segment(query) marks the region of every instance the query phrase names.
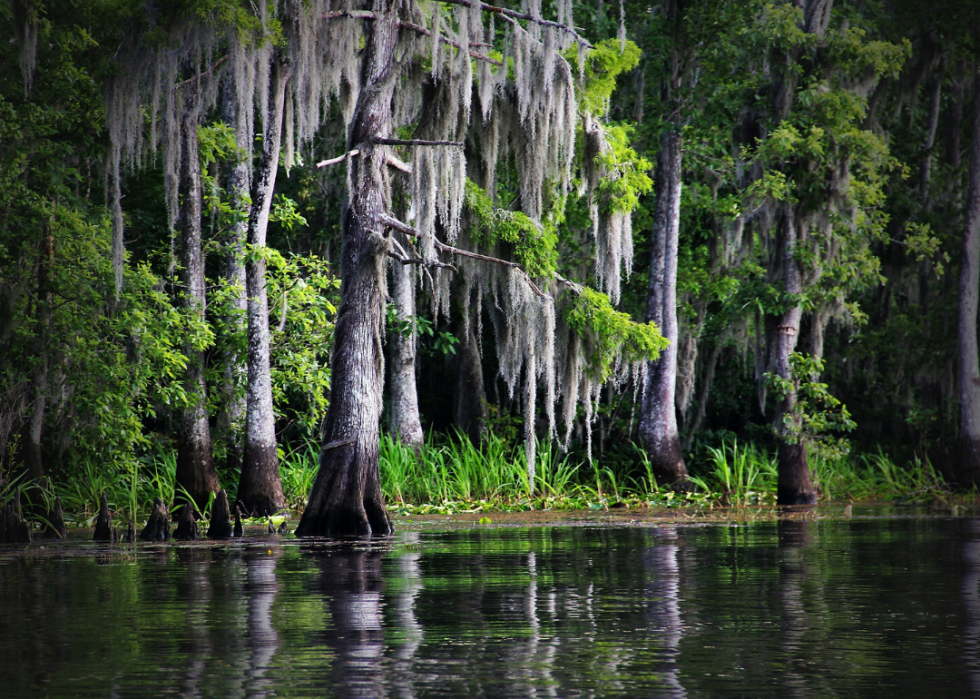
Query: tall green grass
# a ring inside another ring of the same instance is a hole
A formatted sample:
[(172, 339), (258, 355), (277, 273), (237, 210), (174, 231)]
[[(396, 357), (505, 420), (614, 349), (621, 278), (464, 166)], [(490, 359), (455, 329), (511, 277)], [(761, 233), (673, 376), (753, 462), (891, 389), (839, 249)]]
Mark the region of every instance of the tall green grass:
[(811, 457), (810, 462), (814, 477), (825, 499), (844, 499), (857, 500), (926, 498), (941, 499), (950, 494), (950, 488), (929, 461), (924, 462), (917, 457), (904, 466), (899, 465), (879, 448), (877, 452), (839, 459), (825, 459), (817, 455)]
[(740, 506), (763, 503), (770, 499), (774, 499), (777, 485), (777, 465), (775, 456), (767, 453), (754, 445), (740, 446), (737, 441), (723, 443), (720, 447), (710, 447), (706, 448), (707, 458), (699, 470), (696, 463), (692, 469), (700, 475), (692, 475), (692, 481), (703, 491), (714, 494), (720, 504)]
[(160, 450), (146, 455), (125, 466), (104, 466), (94, 459), (86, 459), (79, 467), (79, 473), (67, 482), (47, 487), (51, 498), (60, 494), (66, 515), (81, 524), (93, 521), (99, 509), (101, 495), (105, 492), (111, 510), (121, 513), (125, 519), (137, 520), (149, 512), (155, 498), (159, 497), (167, 504), (173, 503), (175, 492), (176, 452)]
[[(431, 435), (418, 450), (403, 446), (389, 434), (380, 435), (380, 477), (385, 498), (395, 512), (410, 513), (544, 509), (597, 509), (621, 504), (659, 506), (740, 507), (776, 504), (777, 455), (757, 445), (729, 441), (715, 447), (704, 447), (688, 462), (693, 492), (676, 492), (657, 483), (645, 452), (635, 445), (604, 464), (563, 452), (552, 441), (541, 441), (537, 447), (534, 484), (529, 481), (524, 449), (491, 434), (477, 445), (462, 435)], [(68, 520), (80, 525), (93, 523), (102, 493), (108, 496), (110, 508), (127, 520), (142, 521), (157, 496), (170, 505), (175, 499), (176, 453), (161, 448), (126, 466), (107, 467), (93, 460), (80, 463), (73, 478), (56, 486), (47, 481), (31, 491), (42, 495), (49, 505), (60, 494)], [(902, 465), (881, 451), (831, 460), (811, 454), (810, 463), (822, 501), (840, 500), (857, 501), (890, 499), (923, 500), (947, 499), (951, 492), (931, 464), (917, 460)], [(318, 470), (319, 445), (309, 440), (282, 454), (279, 472), (289, 508), (303, 510)], [(23, 484), (9, 478), (0, 490), (0, 504), (6, 503)], [(234, 473), (223, 473), (221, 482), (234, 493)]]
[(280, 478), (287, 504), (291, 508), (297, 510), (304, 509), (317, 472), (319, 448), (315, 442), (307, 441), (285, 453), (280, 460)]
[(477, 445), (461, 434), (442, 440), (430, 435), (425, 444), (417, 450), (404, 446), (391, 436), (384, 433), (381, 438), (381, 487), (389, 502), (407, 505), (456, 502), (463, 503), (497, 504), (506, 507), (536, 507), (561, 499), (599, 497), (617, 490), (616, 476), (612, 471), (587, 467), (563, 453), (550, 441), (539, 442), (536, 452), (534, 484), (530, 482), (525, 454), (522, 447), (509, 445), (502, 439), (491, 434)]

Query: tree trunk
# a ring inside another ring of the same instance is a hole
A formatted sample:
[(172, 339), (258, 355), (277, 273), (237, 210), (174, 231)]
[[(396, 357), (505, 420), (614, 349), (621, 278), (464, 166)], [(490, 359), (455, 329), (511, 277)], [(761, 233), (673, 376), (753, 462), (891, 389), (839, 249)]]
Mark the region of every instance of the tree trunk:
[(926, 134), (923, 145), (923, 153), (920, 182), (920, 196), (923, 202), (928, 206), (929, 187), (931, 179), (932, 153), (939, 121), (941, 98), (942, 74), (941, 70), (934, 73), (929, 83), (930, 103), (926, 127)]
[(723, 337), (718, 337), (704, 365), (702, 381), (691, 426), (686, 435), (682, 446), (684, 450), (690, 450), (694, 436), (700, 429), (706, 414), (706, 409), (711, 392), (714, 376), (723, 347)]
[(237, 497), (242, 510), (255, 516), (268, 516), (284, 508), (286, 503), (279, 476), (270, 362), (270, 336), (266, 278), (266, 263), (262, 252), (266, 243), (266, 236), (279, 159), (286, 86), (290, 76), (289, 68), (278, 58), (273, 67), (273, 103), (269, 111), (263, 142), (263, 154), (252, 197), (252, 207), (247, 238), (252, 250), (246, 262), (248, 321), (248, 380), (246, 398), (246, 430), (241, 476)]
[(480, 443), (487, 428), (488, 412), (482, 365), (476, 332), (476, 319), (472, 317), (476, 306), (471, 303), (463, 303), (463, 313), (471, 314), (469, 318), (462, 318), (457, 335), (460, 341), (457, 356), (456, 389), (454, 397), (454, 426), (475, 444)]
[(948, 102), (946, 130), (946, 162), (954, 169), (958, 169), (961, 163), (960, 146), (960, 141), (967, 77), (964, 70), (964, 66), (960, 63), (957, 68), (956, 74), (951, 83), (951, 94)]
[(391, 0), (377, 3), (375, 22), (366, 23), (361, 88), (348, 131), (347, 149), (359, 149), (359, 156), (349, 159), (349, 183), (342, 220), (341, 300), (335, 332), (330, 405), (324, 426), (319, 468), (305, 511), (296, 532), (296, 536), (389, 536), (394, 531), (383, 502), (379, 471), (379, 424), (382, 401), (383, 375), (382, 334), (384, 330), (385, 286), (385, 259), (391, 242), (382, 236), (384, 225), (386, 148), (372, 140), (389, 137), (392, 127), (391, 102), (397, 74), (394, 52), (397, 41), (398, 19)]
[(681, 190), (682, 138), (676, 130), (669, 128), (661, 136), (661, 147), (657, 162), (655, 216), (646, 320), (655, 322), (670, 343), (657, 360), (647, 363), (639, 430), (645, 449), (658, 482), (665, 485), (682, 484), (688, 477), (677, 429), (675, 399), (678, 328), (676, 312), (676, 282)]
[[(198, 98), (191, 88), (184, 96), (185, 103), (181, 121), (181, 155), (179, 228), (181, 237), (181, 283), (184, 290), (183, 305), (203, 321), (206, 301), (204, 260), (201, 237), (201, 218), (202, 196), (197, 134), (199, 110)], [(192, 401), (182, 412), (181, 419), (176, 476), (176, 491), (179, 497), (185, 489), (201, 510), (205, 507), (210, 493), (218, 491), (218, 480), (212, 461), (210, 428), (206, 408), (207, 391), (204, 373), (204, 354), (189, 344), (184, 348), (188, 360), (184, 376), (184, 386)]]
[(958, 482), (963, 488), (980, 484), (980, 368), (978, 362), (977, 324), (978, 302), (978, 287), (980, 283), (980, 70), (977, 70), (974, 83), (972, 137), (969, 166), (969, 185), (960, 275), (958, 331), (960, 415)]
[[(245, 334), (247, 313), (246, 274), (244, 263), (244, 248), (247, 240), (248, 220), (244, 214), (249, 210), (250, 178), (250, 163), (246, 155), (240, 155), (228, 163), (228, 172), (226, 185), (231, 209), (240, 214), (230, 228), (226, 239), (222, 272), (226, 284), (238, 290), (232, 302), (233, 314), (223, 320), (225, 333), (233, 337)], [(245, 413), (245, 398), (238, 388), (246, 383), (247, 372), (245, 358), (234, 346), (225, 351), (222, 392), (223, 396), (222, 409), (216, 420), (216, 429), (226, 445), (226, 462), (230, 470), (240, 471), (242, 459), (242, 419)], [(245, 128), (245, 120), (237, 112), (237, 102), (230, 81), (225, 85), (222, 108), (225, 121), (235, 126), (236, 141), (245, 154), (249, 152), (252, 133)]]
[(38, 333), (35, 348), (37, 361), (32, 378), (33, 401), (23, 446), (24, 476), (26, 483), (23, 490), (27, 500), (26, 508), (29, 514), (44, 513), (39, 487), (44, 474), (43, 460), (41, 446), (44, 420), (47, 403), (49, 378), (49, 361), (47, 347), (51, 323), (51, 295), (49, 287), (50, 265), (53, 258), (53, 237), (49, 232), (44, 239), (44, 246), (38, 263), (37, 302), (36, 301)]
[[(404, 445), (417, 448), (423, 444), (424, 438), (420, 420), (416, 379), (416, 335), (413, 322), (412, 333), (389, 332), (390, 380), (390, 398), (389, 431)], [(396, 317), (400, 321), (411, 321), (415, 313), (414, 272), (412, 266), (395, 263), (392, 267), (392, 296)], [(404, 247), (409, 244), (403, 236), (400, 241)], [(394, 233), (397, 237), (403, 234)]]
[[(776, 326), (771, 345), (770, 371), (782, 379), (786, 380), (791, 387), (778, 401), (774, 425), (780, 441), (778, 455), (777, 504), (782, 505), (812, 504), (816, 502), (816, 493), (808, 465), (805, 446), (799, 433), (799, 425), (787, 424), (785, 416), (794, 416), (797, 403), (797, 395), (791, 363), (791, 356), (796, 347), (799, 334), (803, 307), (798, 303), (774, 319)], [(778, 252), (781, 256), (785, 293), (791, 297), (798, 297), (802, 292), (802, 274), (794, 254), (798, 238), (801, 234), (792, 207), (783, 206), (777, 221)]]

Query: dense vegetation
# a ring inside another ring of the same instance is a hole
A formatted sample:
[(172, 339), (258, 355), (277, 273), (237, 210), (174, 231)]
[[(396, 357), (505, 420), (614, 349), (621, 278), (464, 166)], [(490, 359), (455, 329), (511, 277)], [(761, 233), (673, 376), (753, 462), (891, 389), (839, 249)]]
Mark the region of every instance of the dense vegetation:
[[(904, 0), (707, 1), (588, 3), (526, 1), (502, 13), (464, 1), (375, 3), (190, 0), (161, 9), (133, 0), (15, 0), (0, 11), (0, 271), (0, 507), (20, 495), (28, 510), (42, 516), (58, 493), (70, 511), (93, 516), (102, 493), (136, 520), (155, 497), (205, 510), (222, 487), (247, 515), (305, 506), (321, 459), (322, 491), (356, 480), (363, 522), (350, 530), (384, 532), (387, 517), (373, 512), (372, 476), (395, 509), (573, 506), (618, 502), (787, 503), (969, 488), (980, 482), (980, 396), (976, 333), (980, 194), (980, 14), (971, 2)], [(345, 433), (344, 418), (376, 395), (379, 408)], [(321, 522), (307, 524), (310, 534), (341, 530)], [(371, 95), (388, 111), (381, 129)], [(370, 256), (374, 278), (356, 265)]]

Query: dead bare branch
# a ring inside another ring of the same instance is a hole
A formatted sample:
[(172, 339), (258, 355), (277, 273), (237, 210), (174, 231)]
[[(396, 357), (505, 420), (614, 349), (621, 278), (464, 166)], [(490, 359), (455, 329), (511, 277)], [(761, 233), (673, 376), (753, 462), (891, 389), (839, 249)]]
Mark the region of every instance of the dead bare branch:
[[(580, 44), (590, 49), (595, 47), (577, 33), (576, 29), (560, 23), (505, 8), (490, 5), (480, 1), (479, 6), (483, 12), (495, 13), (511, 20), (526, 20), (543, 26), (556, 28), (571, 35)], [(438, 0), (447, 4), (454, 4), (466, 7), (473, 7), (476, 3), (472, 0)]]
[[(529, 276), (521, 267), (519, 263), (476, 253), (451, 246), (433, 237), (434, 246), (442, 252), (510, 267), (516, 269), (522, 276), (533, 291), (542, 298), (546, 298), (545, 294), (536, 286)], [(411, 237), (418, 237), (418, 232), (410, 226), (386, 214), (381, 215), (382, 223)]]
[(322, 161), (317, 163), (315, 167), (320, 168), (339, 163), (344, 161), (359, 154), (359, 149), (354, 149), (340, 156)]
[(403, 146), (456, 146), (461, 147), (465, 144), (459, 141), (435, 140), (436, 141), (412, 139), (408, 140), (404, 139), (376, 138), (371, 141), (376, 144)]

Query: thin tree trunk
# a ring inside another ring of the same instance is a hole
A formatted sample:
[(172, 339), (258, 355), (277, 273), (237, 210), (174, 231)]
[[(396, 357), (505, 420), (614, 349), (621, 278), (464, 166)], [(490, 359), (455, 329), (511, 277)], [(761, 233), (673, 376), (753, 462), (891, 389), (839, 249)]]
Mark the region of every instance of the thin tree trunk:
[(923, 155), (920, 184), (920, 197), (926, 203), (928, 199), (928, 191), (931, 179), (932, 152), (938, 127), (940, 111), (942, 78), (941, 72), (937, 71), (933, 74), (930, 84), (930, 103), (926, 127), (926, 135), (923, 145)]
[[(421, 447), (424, 439), (420, 418), (416, 378), (416, 333), (412, 322), (412, 331), (407, 334), (391, 332), (388, 339), (391, 366), (390, 373), (390, 397), (389, 430), (402, 444), (415, 448)], [(401, 322), (412, 321), (415, 312), (415, 301), (414, 272), (412, 266), (395, 263), (392, 267), (392, 297), (396, 318)], [(403, 247), (409, 244), (402, 233), (394, 233), (400, 240)]]
[[(777, 317), (774, 336), (772, 340), (771, 371), (792, 386), (778, 401), (774, 424), (779, 440), (778, 459), (777, 504), (784, 505), (811, 504), (816, 503), (816, 494), (808, 464), (805, 446), (798, 429), (800, 425), (787, 424), (786, 416), (794, 416), (797, 403), (797, 395), (791, 361), (798, 340), (802, 315), (802, 305), (796, 304)], [(777, 220), (777, 233), (782, 259), (785, 293), (791, 297), (798, 297), (802, 292), (802, 274), (794, 254), (798, 239), (801, 235), (793, 210), (785, 205)]]
[[(179, 228), (181, 237), (181, 282), (184, 290), (183, 305), (203, 321), (206, 301), (204, 260), (201, 237), (202, 196), (197, 134), (199, 107), (197, 95), (190, 90), (185, 95), (185, 108), (181, 118), (181, 155)], [(184, 489), (201, 509), (205, 506), (210, 493), (219, 491), (218, 481), (212, 460), (210, 429), (206, 407), (207, 390), (204, 373), (204, 352), (195, 349), (188, 343), (184, 350), (188, 360), (184, 376), (184, 387), (193, 402), (182, 411), (181, 419), (176, 476), (177, 493)]]
[(975, 74), (969, 171), (969, 185), (960, 275), (958, 330), (960, 414), (958, 481), (961, 486), (967, 487), (980, 484), (980, 366), (978, 362), (977, 324), (978, 302), (978, 290), (980, 286), (980, 68)]
[(676, 282), (681, 190), (682, 138), (676, 130), (668, 129), (662, 135), (656, 173), (656, 193), (654, 232), (654, 249), (652, 255), (646, 320), (655, 322), (670, 343), (657, 360), (647, 363), (639, 432), (656, 478), (660, 484), (682, 484), (688, 477), (677, 429), (675, 401), (678, 329), (676, 310)]
[(27, 425), (26, 439), (23, 446), (23, 456), (25, 471), (24, 477), (29, 483), (24, 492), (28, 501), (27, 510), (32, 513), (44, 511), (40, 497), (39, 486), (44, 475), (44, 470), (41, 446), (45, 413), (47, 405), (49, 386), (49, 361), (47, 347), (51, 322), (50, 265), (53, 258), (53, 237), (48, 233), (44, 240), (44, 246), (38, 266), (37, 299), (37, 316), (38, 332), (36, 344), (37, 362), (32, 379), (33, 401), (31, 416)]
[(330, 407), (324, 424), (319, 470), (296, 536), (390, 536), (394, 531), (382, 499), (379, 470), (379, 429), (384, 371), (381, 341), (384, 330), (385, 264), (390, 242), (384, 236), (386, 146), (373, 143), (373, 139), (389, 137), (392, 129), (391, 103), (397, 75), (394, 51), (397, 42), (398, 22), (392, 0), (386, 0), (375, 9), (376, 20), (365, 27), (361, 88), (348, 133), (347, 150), (358, 149), (358, 156), (349, 160), (350, 175), (342, 222), (341, 301), (335, 331)]
[(963, 65), (959, 64), (954, 78), (951, 85), (951, 94), (948, 101), (947, 120), (945, 129), (946, 135), (946, 162), (954, 169), (959, 169), (961, 162), (961, 132), (963, 116), (963, 105), (965, 98), (965, 89), (967, 81)]
[[(473, 315), (477, 305), (470, 303), (463, 303), (463, 313), (470, 315), (462, 318), (457, 335), (460, 341), (457, 356), (456, 389), (454, 397), (454, 423), (456, 428), (465, 435), (475, 444), (481, 442), (487, 428), (487, 403), (482, 364), (476, 332), (476, 320)], [(468, 293), (461, 289), (459, 294)]]
[[(767, 326), (775, 325), (775, 332), (769, 335), (769, 371), (788, 382), (789, 390), (778, 400), (774, 426), (779, 439), (778, 458), (777, 503), (781, 505), (811, 504), (816, 502), (816, 494), (799, 425), (794, 423), (797, 403), (797, 395), (791, 363), (791, 356), (798, 342), (803, 308), (797, 303), (778, 316), (767, 318)], [(776, 231), (777, 253), (774, 266), (777, 275), (781, 269), (786, 295), (797, 297), (803, 292), (803, 273), (793, 255), (798, 243), (803, 240), (804, 232), (796, 219), (796, 213), (790, 206), (782, 205), (776, 216)], [(773, 118), (778, 123), (789, 117), (796, 88), (802, 78), (793, 68), (800, 61), (801, 49), (795, 48), (788, 53), (774, 52), (773, 58), (785, 59), (785, 68), (776, 74), (773, 93)], [(805, 20), (800, 30), (823, 38), (829, 23), (833, 0), (806, 0), (802, 3)]]
[(694, 435), (700, 430), (706, 413), (706, 408), (710, 394), (716, 369), (723, 347), (722, 338), (718, 337), (704, 366), (704, 373), (691, 426), (686, 435), (682, 446), (684, 450), (689, 450), (693, 442)]
[[(222, 410), (217, 419), (217, 431), (226, 444), (226, 460), (229, 468), (238, 472), (241, 468), (243, 444), (241, 424), (245, 411), (245, 399), (239, 387), (247, 381), (246, 358), (235, 348), (228, 348), (224, 357), (223, 393)], [(239, 215), (229, 229), (221, 272), (227, 285), (239, 290), (231, 303), (233, 314), (224, 319), (226, 335), (238, 336), (246, 333), (247, 302), (246, 289), (246, 271), (244, 263), (244, 247), (247, 240), (248, 220), (244, 215)], [(241, 214), (249, 209), (250, 165), (246, 155), (241, 155), (228, 164), (227, 187), (230, 207)], [(252, 134), (245, 129), (245, 120), (238, 114), (235, 96), (230, 81), (225, 87), (222, 106), (226, 123), (235, 124), (237, 144), (247, 153)]]
[(273, 66), (273, 102), (269, 111), (263, 142), (263, 154), (252, 197), (253, 204), (249, 221), (248, 240), (252, 254), (248, 255), (246, 266), (248, 321), (248, 380), (246, 396), (246, 425), (241, 477), (237, 498), (244, 512), (259, 516), (269, 516), (286, 506), (279, 473), (271, 376), (269, 313), (266, 284), (266, 263), (263, 254), (279, 159), (286, 87), (290, 77), (290, 69), (278, 57)]

